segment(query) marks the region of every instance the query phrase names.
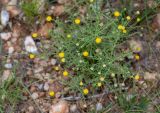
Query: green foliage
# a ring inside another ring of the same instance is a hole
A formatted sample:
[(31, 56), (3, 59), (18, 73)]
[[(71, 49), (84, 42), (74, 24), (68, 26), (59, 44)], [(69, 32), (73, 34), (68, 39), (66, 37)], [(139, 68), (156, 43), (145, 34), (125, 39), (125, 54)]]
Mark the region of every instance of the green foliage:
[(16, 69), (15, 67), (12, 71), (12, 72), (8, 79), (1, 84), (0, 87), (0, 113), (4, 113), (5, 107), (8, 105), (12, 105), (9, 107), (13, 107), (10, 109), (14, 111), (14, 107), (15, 107), (17, 103), (20, 98), (21, 94), (21, 90), (17, 80), (16, 81), (15, 75)]
[[(87, 86), (92, 84), (93, 88), (97, 87), (97, 83), (100, 82), (100, 77), (105, 77), (105, 81), (101, 83), (104, 84), (110, 82), (109, 78), (112, 73), (114, 73), (118, 76), (123, 76), (121, 77), (126, 78), (131, 75), (131, 73), (127, 65), (123, 62), (125, 57), (126, 57), (131, 54), (130, 53), (129, 51), (124, 51), (118, 48), (122, 42), (123, 43), (128, 38), (128, 34), (130, 29), (128, 26), (128, 23), (124, 16), (123, 18), (122, 16), (117, 19), (111, 14), (106, 13), (102, 11), (101, 12), (100, 6), (95, 3), (93, 4), (88, 4), (87, 7), (87, 13), (85, 17), (81, 17), (81, 21), (82, 21), (80, 25), (75, 24), (74, 22), (75, 18), (79, 17), (81, 16), (77, 15), (75, 16), (71, 15), (69, 18), (68, 23), (64, 23), (60, 20), (56, 20), (57, 27), (64, 29), (59, 31), (55, 30), (53, 32), (51, 35), (53, 36), (53, 41), (55, 41), (55, 45), (58, 49), (57, 50), (57, 54), (62, 51), (65, 53), (65, 57), (66, 63), (65, 61), (64, 67), (68, 70), (74, 71), (75, 75), (71, 74), (70, 75), (71, 80), (66, 84), (69, 84), (70, 88), (74, 90), (75, 91), (83, 89), (85, 87), (89, 87)], [(127, 33), (123, 33), (122, 31), (118, 29), (118, 28), (119, 23), (120, 24), (124, 25), (127, 31)], [(102, 43), (98, 44), (96, 44), (95, 39), (98, 37), (102, 38)], [(84, 51), (88, 51), (89, 55), (88, 57), (84, 57), (83, 54)], [(83, 81), (84, 85), (84, 86), (80, 88), (79, 85), (80, 81)], [(71, 37), (67, 37), (67, 35), (71, 35)], [(94, 89), (93, 92), (94, 94)]]
[(131, 98), (127, 100), (127, 95), (123, 94), (121, 94), (118, 96), (118, 100), (117, 100), (119, 105), (125, 112), (126, 113), (133, 113), (131, 112), (141, 113), (145, 112), (149, 103), (149, 99), (148, 101), (147, 97), (139, 97), (136, 95), (132, 96), (134, 97), (129, 97)]
[(34, 17), (38, 15), (38, 0), (34, 0), (28, 1), (29, 0), (25, 0), (23, 1), (22, 2), (21, 7), (24, 13), (27, 18), (28, 23), (29, 22), (32, 22), (34, 18)]

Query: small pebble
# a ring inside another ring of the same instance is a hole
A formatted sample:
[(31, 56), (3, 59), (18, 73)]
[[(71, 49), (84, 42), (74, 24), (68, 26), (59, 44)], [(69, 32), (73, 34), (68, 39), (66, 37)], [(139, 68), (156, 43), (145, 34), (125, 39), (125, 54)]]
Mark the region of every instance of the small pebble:
[(48, 91), (49, 89), (49, 84), (46, 82), (44, 85), (44, 91)]
[(8, 63), (4, 65), (5, 68), (10, 69), (12, 68), (12, 64), (10, 63)]
[(101, 103), (97, 103), (96, 106), (96, 111), (101, 111), (103, 107)]
[(8, 50), (8, 54), (10, 54), (10, 55), (14, 52), (14, 48), (13, 47), (9, 47)]
[(55, 59), (51, 59), (51, 64), (54, 66), (56, 64), (57, 60)]
[(70, 107), (70, 112), (75, 113), (77, 113), (78, 112), (77, 105), (75, 104)]
[(34, 92), (31, 96), (34, 100), (38, 98), (39, 96), (37, 92)]
[(33, 106), (29, 106), (28, 108), (29, 112), (33, 113), (32, 112), (34, 111), (34, 107)]
[(5, 26), (8, 24), (9, 20), (9, 15), (8, 11), (4, 10), (2, 10), (1, 13), (1, 23), (4, 27)]

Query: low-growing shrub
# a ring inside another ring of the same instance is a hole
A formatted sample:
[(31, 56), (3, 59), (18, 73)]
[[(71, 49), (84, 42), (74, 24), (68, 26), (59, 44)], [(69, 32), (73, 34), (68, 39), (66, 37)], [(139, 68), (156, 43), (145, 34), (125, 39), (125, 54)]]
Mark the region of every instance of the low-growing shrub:
[(65, 69), (62, 73), (63, 76), (70, 78), (70, 80), (66, 83), (75, 91), (79, 91), (85, 94), (91, 93), (95, 93), (96, 89), (100, 89), (108, 84), (110, 84), (114, 77), (124, 78), (124, 79), (132, 75), (132, 74), (129, 68), (130, 66), (125, 63), (124, 59), (131, 54), (129, 50), (121, 49), (119, 48), (122, 43), (127, 39), (128, 39), (131, 28), (130, 29), (129, 22), (131, 21), (131, 17), (127, 15), (124, 10), (121, 14), (119, 11), (115, 11), (112, 13), (107, 13), (100, 8), (96, 3), (88, 4), (87, 9), (85, 16), (77, 15), (73, 16), (73, 15), (69, 16), (69, 20), (65, 22), (59, 19), (55, 20), (55, 22), (59, 29), (55, 29), (51, 34), (53, 40), (55, 44), (53, 45), (58, 49), (56, 54)]

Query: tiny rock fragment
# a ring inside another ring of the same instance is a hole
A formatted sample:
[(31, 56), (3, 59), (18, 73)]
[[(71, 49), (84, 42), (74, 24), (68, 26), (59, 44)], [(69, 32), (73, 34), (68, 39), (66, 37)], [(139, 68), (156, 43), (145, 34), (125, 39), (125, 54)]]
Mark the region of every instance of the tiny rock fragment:
[(12, 33), (10, 32), (6, 32), (8, 33), (2, 32), (4, 33), (0, 33), (0, 35), (1, 39), (2, 39), (6, 41), (10, 39), (12, 35)]
[(63, 100), (62, 100), (56, 104), (51, 106), (49, 113), (69, 113), (69, 106), (67, 102)]
[(34, 41), (31, 36), (27, 36), (25, 39), (24, 43), (26, 51), (32, 53), (37, 53), (38, 52), (37, 49), (36, 45)]
[(8, 24), (9, 20), (9, 15), (8, 11), (4, 10), (2, 10), (1, 13), (1, 23), (4, 27)]
[(98, 111), (102, 110), (103, 106), (102, 107), (102, 103), (97, 103), (96, 106), (96, 111)]
[(48, 37), (49, 33), (49, 31), (53, 28), (53, 24), (51, 23), (46, 23), (45, 25), (41, 26), (42, 27), (38, 30), (38, 34), (39, 34), (43, 37)]
[(9, 70), (4, 70), (2, 77), (2, 81), (4, 81), (8, 79), (11, 74), (11, 71)]
[(12, 64), (10, 63), (8, 63), (4, 65), (5, 68), (10, 69), (12, 68)]
[(39, 96), (37, 92), (34, 92), (31, 96), (34, 100), (38, 98)]
[(57, 60), (55, 59), (51, 59), (51, 64), (54, 66), (56, 64)]
[(148, 81), (152, 81), (156, 80), (157, 73), (153, 73), (145, 72), (144, 77), (144, 79)]
[(48, 91), (49, 89), (49, 84), (46, 82), (44, 85), (44, 91)]
[(34, 107), (33, 106), (29, 106), (28, 109), (30, 113), (34, 112)]
[(12, 46), (8, 48), (8, 54), (11, 55), (14, 51), (14, 46), (13, 48)]
[(72, 105), (70, 107), (70, 112), (73, 113), (80, 113), (78, 109), (76, 104)]

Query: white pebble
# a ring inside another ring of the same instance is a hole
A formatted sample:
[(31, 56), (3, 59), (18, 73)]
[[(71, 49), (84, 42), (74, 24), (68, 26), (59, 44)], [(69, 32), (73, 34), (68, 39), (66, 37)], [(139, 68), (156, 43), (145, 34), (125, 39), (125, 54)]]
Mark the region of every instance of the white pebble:
[(57, 60), (55, 59), (51, 59), (51, 64), (54, 65), (56, 64)]
[(12, 68), (12, 64), (10, 63), (8, 63), (4, 65), (5, 68), (10, 69)]
[(8, 24), (9, 20), (9, 14), (6, 10), (2, 10), (1, 13), (1, 23), (4, 27)]
[(38, 92), (37, 94), (36, 92), (31, 95), (31, 96), (34, 100), (38, 98), (39, 97)]
[(97, 103), (96, 106), (96, 111), (98, 111), (102, 110), (103, 107), (101, 103)]
[(32, 53), (37, 53), (38, 52), (37, 49), (36, 45), (34, 41), (31, 36), (26, 36), (24, 43), (26, 51)]
[(0, 33), (0, 35), (1, 39), (2, 39), (6, 41), (11, 38), (12, 34), (11, 32), (6, 33), (4, 32), (2, 33)]

